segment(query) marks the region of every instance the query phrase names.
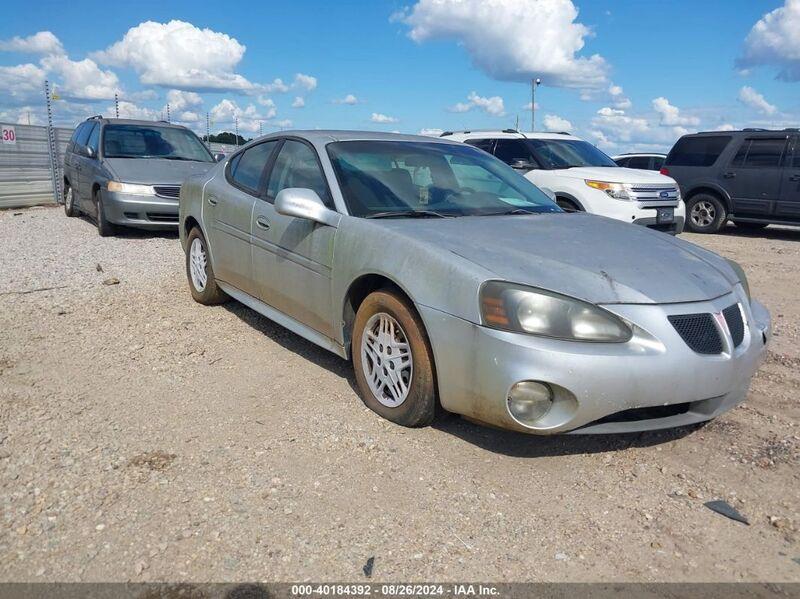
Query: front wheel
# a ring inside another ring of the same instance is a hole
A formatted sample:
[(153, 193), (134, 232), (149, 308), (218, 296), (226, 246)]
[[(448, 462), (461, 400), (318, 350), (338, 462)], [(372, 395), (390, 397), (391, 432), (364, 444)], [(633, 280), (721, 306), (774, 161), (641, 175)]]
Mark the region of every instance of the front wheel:
[(686, 203), (686, 228), (693, 232), (700, 233), (717, 233), (724, 225), (727, 218), (727, 211), (724, 205), (717, 197), (707, 194), (698, 194), (690, 198)]
[(557, 197), (556, 202), (559, 207), (564, 211), (570, 213), (583, 211), (576, 203), (571, 200), (561, 197)]
[(71, 186), (67, 183), (65, 183), (64, 196), (64, 207), (65, 213), (67, 217), (74, 217), (78, 215), (78, 211), (75, 202), (75, 197), (74, 192)]
[(354, 324), (352, 353), (355, 373), (361, 397), (365, 405), (388, 420), (407, 427), (428, 426), (434, 419), (437, 403), (433, 356), (423, 324), (411, 305), (398, 294), (387, 290), (380, 290), (372, 293), (364, 300), (358, 310)]
[(106, 237), (115, 235), (117, 231), (117, 226), (109, 221), (106, 216), (101, 194), (98, 190), (94, 194), (94, 200), (96, 211), (96, 221), (98, 232), (101, 237)]
[(187, 239), (186, 262), (186, 270), (191, 294), (194, 300), (205, 305), (214, 305), (227, 301), (228, 296), (218, 287), (210, 261), (205, 238), (199, 228), (195, 227), (190, 232)]

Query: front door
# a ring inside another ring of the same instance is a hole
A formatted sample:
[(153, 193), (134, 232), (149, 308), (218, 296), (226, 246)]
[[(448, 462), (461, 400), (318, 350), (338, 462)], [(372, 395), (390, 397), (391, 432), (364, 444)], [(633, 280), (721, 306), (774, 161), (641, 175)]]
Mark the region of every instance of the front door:
[(280, 149), (269, 176), (265, 198), (257, 203), (253, 212), (252, 227), (252, 243), (254, 276), (259, 284), (259, 299), (283, 313), (329, 337), (333, 337), (333, 324), (336, 320), (332, 312), (331, 291), (331, 270), (336, 229), (307, 220), (278, 214), (274, 208), (275, 197), (284, 188), (308, 188), (314, 190), (328, 207), (333, 208), (330, 192), (313, 146), (297, 140), (288, 139)]
[(728, 191), (733, 203), (733, 213), (737, 216), (764, 216), (771, 214), (778, 199), (781, 185), (781, 177), (783, 172), (782, 161), (788, 145), (786, 135), (771, 137), (755, 137), (745, 139), (729, 165), (722, 168), (720, 184)]
[(785, 166), (783, 170), (780, 198), (776, 206), (775, 216), (782, 219), (796, 221), (800, 220), (800, 136), (794, 136), (792, 140), (793, 154), (785, 162)]
[(257, 289), (253, 277), (251, 243), (251, 224), (254, 207), (263, 191), (265, 169), (270, 157), (278, 142), (269, 141), (251, 147), (233, 156), (224, 169), (224, 174), (213, 179), (206, 187), (204, 195), (204, 217), (211, 240), (211, 255), (215, 276), (221, 280), (253, 296), (257, 296)]

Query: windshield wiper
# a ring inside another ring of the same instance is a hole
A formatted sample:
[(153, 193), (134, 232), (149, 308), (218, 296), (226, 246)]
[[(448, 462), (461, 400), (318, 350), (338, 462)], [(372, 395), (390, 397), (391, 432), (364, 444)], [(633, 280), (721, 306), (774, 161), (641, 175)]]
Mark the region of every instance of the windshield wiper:
[(184, 157), (178, 156), (161, 156), (160, 158), (168, 160), (192, 161), (203, 162), (202, 160)]
[(529, 214), (537, 214), (537, 212), (530, 210), (522, 208), (517, 208), (509, 210), (494, 212), (489, 212), (476, 215), (479, 216), (485, 216), (506, 215)]
[(453, 216), (442, 213), (430, 210), (412, 210), (410, 211), (387, 211), (375, 213), (364, 217), (370, 219), (383, 218), (449, 218)]

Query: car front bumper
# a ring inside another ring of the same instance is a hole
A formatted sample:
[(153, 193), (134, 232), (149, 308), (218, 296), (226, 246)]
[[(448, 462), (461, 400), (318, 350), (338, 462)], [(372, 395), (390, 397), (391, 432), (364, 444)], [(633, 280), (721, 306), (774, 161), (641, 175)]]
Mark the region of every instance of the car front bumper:
[(178, 223), (179, 200), (157, 196), (150, 196), (113, 192), (104, 189), (103, 194), (103, 205), (106, 217), (109, 222), (119, 225), (147, 229), (175, 229)]
[[(619, 344), (570, 342), (490, 329), (425, 306), (419, 306), (433, 349), (440, 400), (444, 409), (493, 426), (535, 434), (632, 432), (686, 425), (711, 419), (741, 403), (745, 398), (753, 375), (761, 362), (771, 331), (770, 315), (757, 300), (749, 304), (738, 286), (736, 291), (711, 301), (666, 305), (612, 305), (604, 307), (641, 328), (630, 342)], [(746, 323), (744, 341), (734, 349), (728, 332), (722, 335), (725, 348), (720, 355), (701, 355), (691, 350), (666, 318), (668, 314), (718, 313), (738, 301), (742, 305)], [(508, 392), (515, 383), (526, 380), (546, 382), (555, 391), (556, 401), (540, 426), (523, 425), (511, 417), (507, 407)]]
[[(626, 201), (609, 198), (603, 191), (593, 190), (589, 193), (590, 199), (587, 203), (587, 211), (596, 213), (600, 215), (647, 227), (671, 234), (676, 235), (683, 231), (686, 217), (685, 204), (682, 200), (675, 201), (659, 202)], [(673, 220), (668, 222), (661, 222), (658, 217), (658, 208), (674, 208)]]

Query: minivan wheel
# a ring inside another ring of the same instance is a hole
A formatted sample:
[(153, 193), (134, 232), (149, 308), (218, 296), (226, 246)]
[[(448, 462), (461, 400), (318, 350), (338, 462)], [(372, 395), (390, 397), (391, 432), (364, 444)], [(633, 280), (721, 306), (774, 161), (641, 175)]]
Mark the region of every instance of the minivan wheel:
[(114, 224), (107, 220), (102, 200), (101, 194), (97, 191), (94, 194), (94, 200), (96, 211), (96, 222), (99, 235), (103, 237), (113, 236), (117, 232), (117, 228)]
[(697, 194), (688, 200), (686, 204), (686, 228), (697, 233), (714, 233), (720, 230), (725, 223), (727, 218), (727, 212), (725, 206), (717, 197), (707, 194)]
[(215, 305), (226, 301), (230, 298), (218, 287), (210, 261), (205, 238), (199, 228), (195, 227), (190, 231), (187, 239), (186, 260), (186, 268), (190, 291), (194, 300), (205, 305)]
[(73, 217), (78, 216), (78, 211), (75, 205), (75, 199), (73, 190), (71, 186), (67, 183), (65, 183), (64, 198), (64, 207), (65, 213), (67, 217)]
[(381, 290), (372, 293), (364, 299), (357, 312), (353, 330), (352, 351), (355, 374), (361, 397), (366, 406), (388, 420), (407, 427), (428, 426), (433, 420), (436, 412), (437, 398), (432, 352), (423, 324), (413, 307), (397, 293), (387, 290)]

